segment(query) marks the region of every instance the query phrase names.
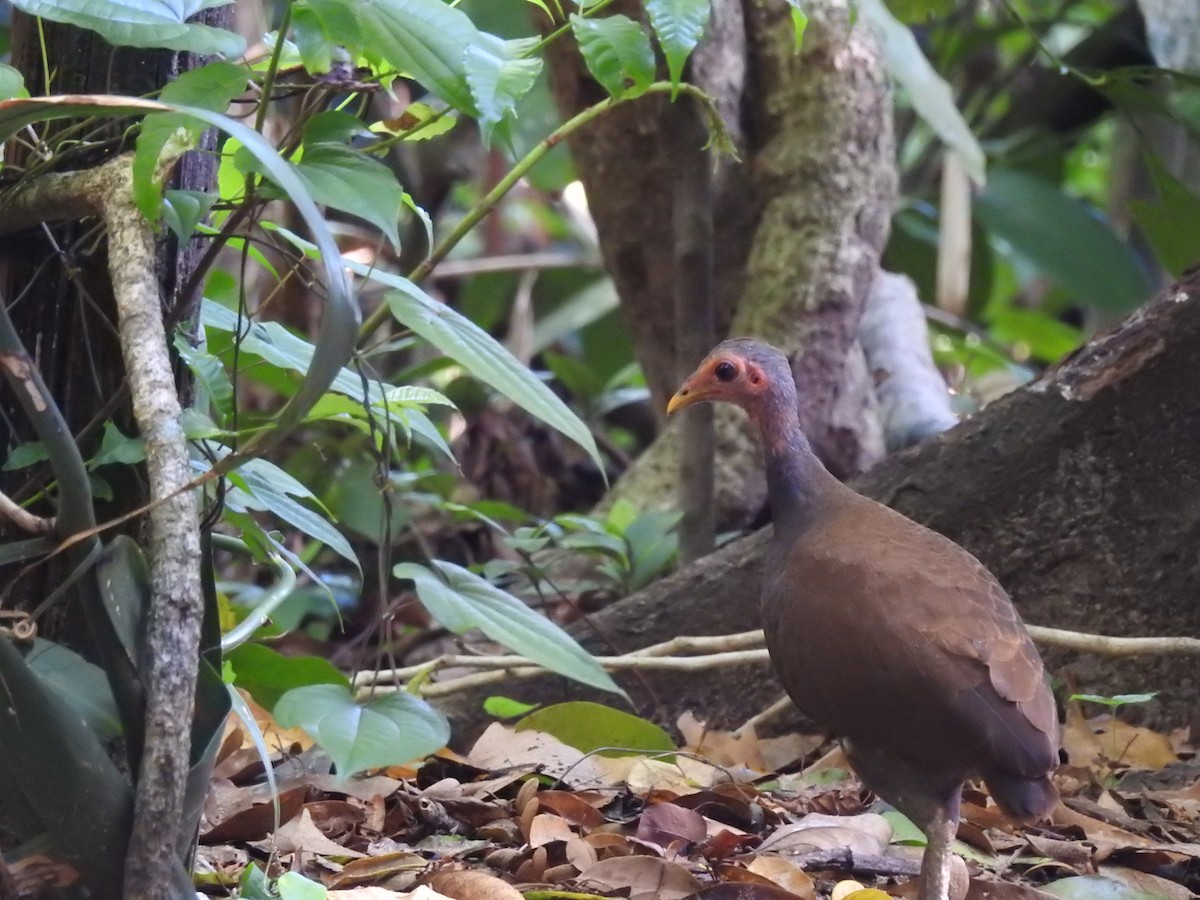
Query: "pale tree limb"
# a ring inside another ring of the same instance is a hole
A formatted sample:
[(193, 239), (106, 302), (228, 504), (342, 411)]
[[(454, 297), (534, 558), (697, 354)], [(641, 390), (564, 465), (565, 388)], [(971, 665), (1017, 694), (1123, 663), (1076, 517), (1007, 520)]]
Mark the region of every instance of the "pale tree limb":
[[(763, 631), (758, 630), (720, 636), (683, 636), (619, 656), (596, 656), (595, 661), (608, 671), (699, 671), (730, 666), (769, 663)], [(402, 689), (406, 682), (448, 668), (471, 668), (485, 671), (422, 684), (418, 688), (424, 697), (445, 696), (479, 687), (543, 674), (546, 670), (524, 657), (516, 655), (487, 655), (447, 654), (422, 664), (394, 669), (358, 672), (352, 682), (360, 694), (396, 691)], [(1187, 637), (1122, 638), (1027, 625), (1030, 636), (1041, 645), (1112, 657), (1126, 657), (1167, 653), (1200, 655), (1200, 639)], [(739, 730), (763, 724), (786, 710), (790, 701), (785, 697), (745, 722)], [(694, 656), (669, 655), (697, 651), (710, 651)]]
[(100, 216), (106, 225), (109, 267), (118, 314), (118, 327), (135, 418), (145, 446), (151, 499), (148, 555), (151, 589), (141, 670), (146, 688), (144, 750), (136, 785), (134, 818), (125, 871), (125, 897), (167, 897), (179, 866), (178, 851), (190, 750), (190, 733), (197, 677), (203, 598), (201, 587), (199, 525), (193, 494), (182, 490), (190, 481), (188, 450), (180, 421), (181, 411), (169, 353), (156, 270), (154, 233), (133, 201), (132, 154), (124, 154), (93, 169), (38, 178), (15, 190), (6, 199), (3, 229), (18, 229), (38, 223)]
[(8, 519), (23, 530), (30, 533), (47, 535), (53, 533), (55, 526), (55, 521), (53, 517), (46, 518), (40, 517), (27, 511), (2, 492), (0, 492), (0, 518)]

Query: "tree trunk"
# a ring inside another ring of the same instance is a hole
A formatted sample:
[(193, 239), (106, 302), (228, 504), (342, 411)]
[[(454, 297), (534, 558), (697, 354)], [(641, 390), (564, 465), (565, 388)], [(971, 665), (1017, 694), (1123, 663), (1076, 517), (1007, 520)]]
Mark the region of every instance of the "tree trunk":
[[(946, 433), (887, 459), (854, 482), (856, 488), (959, 542), (992, 569), (1030, 623), (1122, 636), (1200, 634), (1200, 440), (1200, 370), (1195, 363), (1195, 348), (1200, 345), (1200, 268), (1114, 331), (1097, 338), (1032, 384), (1013, 393)], [(593, 616), (621, 653), (683, 634), (723, 634), (759, 627), (757, 586), (769, 529), (761, 530)], [(641, 713), (670, 724), (686, 709), (702, 710), (716, 726), (735, 726), (779, 696), (782, 690), (761, 666), (683, 675), (646, 673), (653, 695), (626, 673), (619, 677)], [(1102, 694), (1161, 691), (1144, 713), (1150, 722), (1199, 725), (1200, 683), (1193, 658), (1162, 656), (1119, 661), (1050, 651), (1046, 658), (1051, 671), (1069, 671), (1080, 689)], [(514, 684), (507, 692), (527, 702), (551, 702), (582, 693), (558, 678)], [(458, 696), (450, 711), (467, 725), (479, 723), (482, 696)], [(613, 652), (584, 622), (574, 629), (594, 652)]]
[[(93, 223), (75, 223), (5, 238), (0, 247), (0, 297), (9, 305), (14, 324), (75, 436), (87, 431), (80, 443), (86, 456), (98, 447), (104, 421), (111, 420), (127, 435), (135, 432), (128, 399), (120, 400), (125, 371), (115, 331), (115, 310), (103, 242), (97, 251)], [(203, 62), (193, 54), (114, 47), (92, 32), (42, 20), (47, 58), (52, 61), (50, 77), (42, 69), (43, 52), (37, 20), (14, 11), (12, 64), (20, 69), (32, 94), (44, 93), (48, 76), (51, 94), (106, 93), (140, 96), (160, 89), (172, 79)], [(187, 284), (206, 244), (197, 240), (182, 248), (165, 231), (157, 252), (161, 294), (172, 322), (189, 322), (199, 308), (199, 285)], [(97, 501), (97, 519), (104, 521), (145, 504), (147, 487), (131, 467), (122, 467), (123, 483), (113, 484), (113, 501)], [(170, 187), (210, 191), (215, 181), (217, 160), (211, 152), (192, 152), (179, 161)], [(0, 451), (6, 456), (15, 445), (34, 438), (13, 397), (0, 395)], [(107, 138), (107, 142), (56, 164), (64, 168), (81, 168), (95, 164), (120, 151), (124, 123), (115, 120), (87, 139)], [(39, 604), (60, 574), (52, 563), (18, 580), (11, 596), (21, 607)], [(0, 489), (21, 501), (41, 486), (29, 478), (29, 469), (0, 475)], [(206, 10), (196, 20), (218, 27), (232, 22), (232, 5)], [(30, 164), (20, 158), (21, 145), (14, 143), (8, 149), (10, 162)], [(215, 134), (209, 133), (201, 149), (215, 149)], [(0, 569), (0, 584), (12, 578), (10, 570)], [(52, 622), (41, 623), (51, 635), (58, 633)], [(49, 133), (66, 126), (52, 122)], [(0, 536), (9, 533), (0, 521)]]
[[(756, 334), (795, 354), (804, 421), (825, 463), (842, 475), (861, 471), (882, 456), (883, 446), (866, 369), (855, 336), (887, 233), (895, 189), (890, 96), (873, 37), (864, 23), (853, 24), (845, 0), (816, 0), (804, 6), (809, 22), (801, 51), (796, 53), (788, 5), (777, 0), (721, 0), (692, 66), (692, 80), (714, 96), (739, 140), (743, 162), (725, 165), (714, 187), (714, 266), (718, 333)], [(659, 415), (677, 383), (672, 285), (677, 280), (672, 253), (672, 179), (679, 150), (675, 131), (663, 128), (665, 97), (631, 103), (593, 125), (570, 145), (588, 194), (606, 264), (614, 280)], [(761, 513), (766, 482), (758, 455), (739, 420), (728, 411), (718, 411), (716, 439), (722, 465), (715, 490), (720, 527), (745, 526)], [(641, 508), (674, 507), (678, 468), (678, 425), (670, 425), (618, 484), (607, 502), (624, 496)], [(550, 54), (552, 82), (563, 114), (572, 114), (601, 98), (572, 44), (559, 41)]]

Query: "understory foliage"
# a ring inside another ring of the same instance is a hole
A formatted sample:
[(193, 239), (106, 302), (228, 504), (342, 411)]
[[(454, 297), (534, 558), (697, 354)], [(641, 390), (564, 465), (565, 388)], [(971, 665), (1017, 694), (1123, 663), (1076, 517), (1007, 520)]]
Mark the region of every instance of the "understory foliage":
[[(619, 106), (659, 93), (704, 109), (714, 154), (733, 153), (714, 104), (683, 77), (710, 16), (708, 0), (646, 0), (646, 24), (609, 10), (610, 0), (561, 4), (556, 0), (295, 0), (277, 6), (278, 28), (249, 46), (237, 33), (187, 21), (212, 3), (108, 0), (16, 0), (23, 13), (97, 32), (113, 45), (188, 51), (215, 57), (150, 97), (60, 96), (52, 73), (32, 98), (18, 71), (0, 64), (0, 139), (27, 146), (29, 165), (0, 167), (0, 198), (86, 151), (93, 132), (114, 117), (140, 116), (131, 148), (135, 198), (144, 217), (181, 242), (205, 247), (199, 323), (182, 323), (169, 339), (196, 386), (184, 420), (206, 542), (206, 612), (185, 831), (193, 834), (229, 711), (255, 730), (246, 696), (321, 744), (341, 775), (410, 762), (444, 747), (451, 736), (444, 714), (420, 696), (430, 673), (415, 671), (406, 687), (386, 693), (356, 684), (345, 672), (390, 664), (432, 627), (458, 636), (474, 631), (547, 669), (622, 697), (618, 684), (559, 624), (585, 614), (588, 602), (638, 590), (675, 564), (674, 518), (619, 504), (602, 519), (582, 514), (649, 438), (645, 386), (615, 315), (616, 300), (572, 191), (564, 140)], [(936, 319), (934, 347), (969, 395), (985, 393), (987, 376), (1018, 380), (1073, 350), (1093, 326), (1138, 305), (1165, 271), (1178, 272), (1200, 240), (1200, 201), (1148, 146), (1145, 158), (1158, 198), (1134, 202), (1124, 233), (1101, 216), (1118, 122), (1098, 119), (1080, 134), (1008, 131), (1016, 92), (1003, 79), (1041, 54), (1122, 109), (1161, 117), (1195, 133), (1200, 79), (1147, 66), (1099, 72), (1073, 68), (1065, 52), (1106, 25), (1105, 3), (1074, 2), (1053, 13), (1036, 1), (972, 14), (948, 4), (861, 0), (852, 11), (877, 25), (901, 96), (903, 195), (886, 261), (935, 296), (942, 153), (952, 153), (976, 185), (970, 289)], [(0, 676), (19, 726), (0, 727), (0, 830), (23, 842), (50, 836), (100, 896), (116, 896), (132, 800), (126, 771), (138, 772), (142, 620), (149, 592), (144, 547), (100, 529), (77, 546), (62, 585), (95, 601), (85, 636), (74, 649), (15, 627), (0, 642)], [(106, 421), (98, 450), (86, 456), (72, 440), (52, 440), (54, 409), (34, 421), (41, 439), (8, 448), (3, 470), (29, 476), (20, 502), (34, 514), (90, 509), (146, 457), (141, 441)], [(542, 54), (552, 42), (575, 42), (604, 99), (565, 122), (550, 105)], [(220, 133), (217, 191), (168, 190), (170, 167), (212, 127)], [(37, 567), (60, 543), (45, 536), (0, 545), (0, 565)], [(936, 72), (958, 72), (985, 41), (994, 46), (992, 79), (943, 79)], [(431, 188), (433, 158), (455, 165), (462, 154), (470, 174)], [(804, 2), (794, 2), (792, 26), (803, 41)], [(335, 654), (337, 664), (299, 652), (314, 645)], [(500, 263), (473, 273), (467, 263), (480, 256)], [(509, 269), (501, 257), (541, 255)], [(59, 118), (75, 127), (46, 131)]]

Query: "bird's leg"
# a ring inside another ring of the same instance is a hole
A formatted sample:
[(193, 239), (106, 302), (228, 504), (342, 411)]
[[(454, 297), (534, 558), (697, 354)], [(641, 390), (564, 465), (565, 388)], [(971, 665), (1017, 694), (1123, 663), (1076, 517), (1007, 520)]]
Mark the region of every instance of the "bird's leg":
[(927, 843), (922, 862), (919, 886), (919, 900), (957, 900), (958, 890), (951, 890), (959, 886), (953, 883), (955, 856), (951, 847), (956, 837), (958, 821), (957, 804), (949, 804), (938, 808), (925, 830)]

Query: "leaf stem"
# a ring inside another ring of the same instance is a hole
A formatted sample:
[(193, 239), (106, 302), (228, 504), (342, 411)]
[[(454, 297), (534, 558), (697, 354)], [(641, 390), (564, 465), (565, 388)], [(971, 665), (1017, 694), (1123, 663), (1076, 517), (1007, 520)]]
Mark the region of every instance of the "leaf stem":
[(289, 29), (292, 16), (292, 2), (289, 0), (285, 5), (268, 66), (264, 74), (262, 89), (262, 98), (256, 114), (254, 129), (261, 133), (264, 126), (275, 81), (277, 76), (284, 43)]

